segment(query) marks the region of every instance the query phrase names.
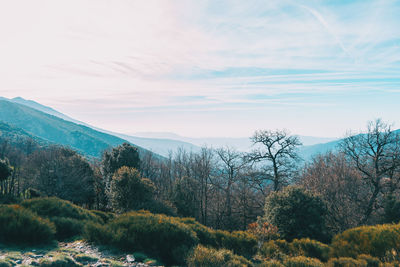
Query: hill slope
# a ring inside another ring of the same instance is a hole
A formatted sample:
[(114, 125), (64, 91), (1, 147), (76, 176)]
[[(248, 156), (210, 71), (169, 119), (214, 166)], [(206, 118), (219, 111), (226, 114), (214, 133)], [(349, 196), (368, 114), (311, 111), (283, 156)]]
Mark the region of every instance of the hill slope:
[[(68, 146), (87, 156), (97, 157), (101, 156), (102, 151), (111, 147), (116, 146), (126, 141), (124, 139), (101, 132), (95, 130), (86, 126), (67, 121), (56, 116), (48, 114), (27, 106), (5, 100), (0, 100), (0, 121), (1, 121), (14, 127), (22, 129), (29, 135), (57, 144)], [(145, 151), (139, 147), (139, 150)]]

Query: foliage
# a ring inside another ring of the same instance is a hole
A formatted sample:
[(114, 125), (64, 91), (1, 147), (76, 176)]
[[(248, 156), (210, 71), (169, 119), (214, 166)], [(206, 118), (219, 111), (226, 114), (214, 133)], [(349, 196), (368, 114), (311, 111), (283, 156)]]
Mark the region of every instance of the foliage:
[(198, 182), (194, 179), (189, 177), (184, 177), (181, 179), (179, 179), (175, 182), (172, 195), (172, 200), (177, 209), (178, 214), (185, 217), (194, 217), (196, 213), (197, 194), (196, 191), (199, 186)]
[(289, 241), (298, 238), (308, 237), (322, 241), (326, 240), (325, 218), (326, 210), (326, 206), (320, 197), (311, 193), (300, 187), (289, 186), (281, 191), (272, 193), (266, 198), (265, 207), (264, 206), (265, 212), (264, 220), (267, 222), (277, 226), (279, 234), (285, 239)]
[(275, 226), (267, 222), (262, 222), (264, 223), (259, 222), (255, 222), (248, 225), (248, 232), (252, 233), (255, 237), (256, 236), (260, 243), (261, 242), (265, 242), (270, 240), (274, 240), (279, 238), (278, 228)]
[(54, 197), (49, 198), (37, 198), (23, 201), (20, 205), (34, 212), (40, 216), (48, 219), (56, 225), (56, 236), (58, 240), (62, 240), (81, 235), (85, 224), (87, 221), (98, 222), (98, 223), (103, 222), (103, 220), (90, 211), (82, 208), (73, 204), (68, 201), (59, 199)]
[(59, 255), (51, 259), (44, 259), (40, 261), (40, 266), (43, 267), (77, 267), (82, 266), (73, 260), (75, 259), (65, 255)]
[(54, 225), (50, 221), (41, 218), (32, 212), (17, 205), (0, 205), (0, 243), (22, 245), (30, 245), (45, 244), (50, 242), (54, 239), (55, 229)]
[(198, 242), (196, 235), (190, 228), (175, 218), (162, 215), (156, 215), (146, 212), (130, 212), (117, 217), (104, 226), (92, 224), (86, 228), (85, 237), (89, 240), (97, 243), (111, 245), (127, 251), (142, 251), (148, 254), (159, 258), (164, 262), (168, 264), (182, 264), (191, 248), (195, 246)]
[(359, 260), (347, 257), (342, 257), (338, 258), (331, 258), (328, 263), (328, 266), (331, 267), (365, 267), (367, 266), (367, 262), (366, 261), (361, 259)]
[(155, 187), (153, 183), (148, 179), (142, 178), (138, 170), (136, 169), (123, 166), (114, 173), (111, 183), (110, 193), (111, 197), (111, 202), (113, 207), (115, 211), (125, 212), (139, 209), (143, 207), (146, 202), (150, 202), (153, 198)]
[(218, 230), (215, 233), (217, 248), (224, 248), (232, 251), (236, 254), (250, 258), (256, 253), (257, 249), (257, 241), (256, 237), (252, 234), (245, 231), (236, 231), (230, 232)]
[(252, 266), (251, 262), (250, 262), (243, 257), (234, 254), (230, 251), (225, 249), (215, 250), (217, 249), (208, 248), (198, 245), (194, 250), (187, 259), (187, 263), (188, 267), (248, 267)]
[(384, 207), (384, 222), (387, 223), (399, 223), (400, 221), (400, 201), (396, 200), (396, 199), (393, 195), (389, 195), (385, 200)]
[(306, 239), (294, 239), (291, 244), (292, 251), (294, 252), (294, 255), (303, 256), (312, 258), (316, 258), (324, 262), (326, 262), (329, 258), (329, 253), (330, 249), (328, 245), (322, 243), (308, 238), (304, 238)]
[(370, 256), (371, 255), (362, 254), (358, 256), (357, 259), (366, 261), (367, 263), (366, 267), (379, 267), (381, 264), (380, 260), (378, 258)]
[(383, 259), (394, 252), (396, 256), (400, 250), (400, 225), (377, 225), (375, 226), (363, 226), (347, 230), (344, 232), (335, 236), (331, 245), (332, 250), (331, 252), (333, 257), (351, 257), (355, 258), (359, 255), (364, 254), (370, 255), (378, 258)]
[(8, 159), (6, 158), (4, 159), (0, 159), (0, 182), (4, 181), (5, 180), (11, 175), (12, 171), (12, 167), (11, 167)]
[(128, 143), (123, 143), (123, 144), (113, 148), (111, 151), (106, 151), (103, 153), (102, 160), (103, 171), (105, 175), (113, 175), (116, 171), (122, 167), (128, 167), (138, 169), (140, 168), (140, 161), (139, 156), (138, 149)]
[(302, 256), (298, 256), (296, 257), (288, 258), (284, 261), (284, 265), (287, 267), (322, 267), (324, 266), (318, 259), (310, 258)]
[(267, 259), (273, 259), (282, 260), (288, 256), (289, 255), (291, 255), (292, 250), (290, 245), (291, 244), (284, 240), (271, 240), (269, 241), (264, 243), (260, 249), (259, 252), (261, 255)]
[(259, 267), (284, 267), (284, 266), (280, 261), (274, 260), (267, 260), (269, 261), (265, 261), (258, 265), (256, 266)]

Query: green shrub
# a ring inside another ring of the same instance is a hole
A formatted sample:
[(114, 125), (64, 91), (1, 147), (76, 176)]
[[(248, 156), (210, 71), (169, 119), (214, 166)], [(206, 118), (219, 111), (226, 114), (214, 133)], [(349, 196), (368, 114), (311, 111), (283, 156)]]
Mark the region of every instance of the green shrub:
[(92, 212), (75, 205), (68, 201), (59, 199), (54, 197), (48, 198), (37, 198), (23, 201), (21, 205), (42, 217), (47, 218), (56, 225), (56, 236), (59, 241), (81, 235), (83, 233), (84, 225), (88, 222), (102, 223), (103, 219)]
[(357, 260), (349, 257), (342, 257), (338, 258), (331, 258), (328, 262), (328, 266), (331, 267), (365, 267), (367, 266), (367, 262), (366, 261), (361, 259)]
[(309, 257), (312, 258), (316, 258), (324, 262), (326, 262), (329, 258), (329, 250), (330, 250), (329, 246), (317, 241), (306, 238), (304, 239), (296, 239), (292, 241), (291, 246), (294, 255), (301, 256)]
[(366, 261), (367, 263), (367, 267), (379, 267), (381, 263), (378, 258), (374, 257), (373, 257), (369, 255), (361, 254), (363, 255), (359, 255), (357, 259)]
[(86, 264), (93, 263), (98, 261), (98, 258), (94, 256), (83, 254), (78, 254), (74, 256), (74, 259), (78, 262), (82, 264)]
[(92, 213), (103, 220), (104, 223), (106, 223), (111, 220), (115, 218), (115, 214), (111, 212), (105, 212), (97, 210), (91, 210)]
[(296, 238), (311, 238), (322, 241), (326, 241), (327, 239), (325, 217), (327, 211), (326, 206), (321, 197), (310, 192), (303, 188), (294, 186), (289, 186), (281, 190), (270, 194), (266, 199), (264, 208), (265, 214), (263, 221), (267, 222), (278, 227), (278, 232), (282, 238), (290, 241)]
[(291, 254), (291, 250), (290, 243), (284, 240), (271, 240), (269, 241), (264, 243), (260, 249), (260, 254), (267, 259), (275, 259), (282, 260), (284, 259)]
[(323, 267), (324, 265), (318, 259), (310, 258), (302, 256), (296, 256), (298, 257), (287, 258), (284, 262), (284, 266), (289, 267)]
[(254, 235), (244, 231), (235, 231), (231, 233), (226, 231), (221, 231), (219, 230), (214, 232), (216, 237), (217, 248), (224, 248), (232, 251), (236, 254), (250, 258), (257, 252), (257, 240)]
[(54, 224), (47, 220), (39, 217), (35, 214), (17, 205), (0, 205), (0, 242), (7, 244), (28, 245), (45, 244), (51, 242), (54, 238), (55, 229)]
[(0, 267), (12, 267), (13, 265), (9, 262), (5, 260), (1, 260), (0, 258)]
[(179, 264), (183, 263), (188, 253), (198, 242), (196, 235), (190, 228), (175, 218), (162, 215), (156, 215), (146, 212), (132, 212), (121, 215), (104, 226), (94, 224), (90, 224), (86, 227), (85, 236), (89, 241), (108, 244), (127, 251), (142, 251), (152, 256), (158, 257), (167, 264)]
[(252, 266), (251, 262), (243, 257), (234, 254), (230, 251), (225, 249), (218, 250), (210, 248), (202, 247), (204, 246), (199, 245), (192, 252), (187, 259), (187, 263), (188, 267), (248, 267)]
[(270, 261), (265, 261), (258, 265), (256, 266), (259, 267), (285, 267), (280, 261), (274, 260), (268, 260)]
[(81, 266), (81, 265), (75, 262), (71, 257), (63, 255), (60, 255), (50, 259), (42, 259), (39, 264), (40, 264), (41, 267), (77, 267)]
[(375, 226), (364, 226), (350, 229), (334, 237), (331, 247), (332, 249), (332, 256), (337, 257), (351, 257), (356, 258), (358, 255), (365, 254), (384, 259), (388, 254), (392, 254), (393, 251), (397, 253), (400, 249), (400, 225), (377, 225)]
[(180, 221), (186, 225), (193, 231), (194, 231), (199, 239), (199, 243), (204, 246), (211, 246), (215, 248), (217, 247), (217, 243), (215, 231), (203, 225), (198, 222), (193, 218), (181, 218)]

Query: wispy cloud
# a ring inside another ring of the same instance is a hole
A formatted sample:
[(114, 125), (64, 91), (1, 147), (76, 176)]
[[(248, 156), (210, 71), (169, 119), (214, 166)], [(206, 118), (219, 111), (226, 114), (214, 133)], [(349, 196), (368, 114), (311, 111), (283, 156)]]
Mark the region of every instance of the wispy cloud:
[[(79, 119), (98, 124), (103, 127), (128, 132), (139, 130), (176, 130), (182, 133), (212, 135), (212, 130), (221, 135), (231, 135), (237, 125), (228, 116), (246, 120), (247, 129), (234, 132), (239, 135), (247, 134), (266, 123), (265, 118), (272, 114), (281, 118), (268, 120), (272, 128), (282, 126), (298, 133), (309, 134), (338, 135), (349, 125), (355, 124), (356, 129), (372, 116), (384, 116), (397, 121), (400, 114), (398, 110), (391, 110), (392, 100), (399, 97), (400, 79), (400, 4), (396, 1), (334, 1), (304, 0), (242, 1), (220, 0), (190, 1), (68, 0), (17, 0), (0, 2), (0, 94), (8, 97), (21, 96), (34, 99), (53, 106)], [(348, 120), (324, 132), (316, 121), (327, 121), (322, 116), (331, 116), (330, 121)], [(186, 113), (184, 118), (191, 116), (199, 122), (201, 130), (183, 122), (183, 115), (178, 113)], [(357, 111), (343, 119), (343, 110), (348, 111), (355, 107)], [(233, 122), (219, 129), (222, 120)], [(147, 120), (137, 118), (147, 112), (154, 115), (145, 116)], [(165, 116), (170, 116), (169, 125), (165, 124)], [(379, 99), (380, 103), (372, 105), (374, 99)], [(300, 114), (309, 118), (294, 118)], [(211, 119), (205, 112), (215, 114)], [(115, 119), (103, 119), (112, 115)], [(216, 129), (209, 129), (208, 125), (213, 125)]]

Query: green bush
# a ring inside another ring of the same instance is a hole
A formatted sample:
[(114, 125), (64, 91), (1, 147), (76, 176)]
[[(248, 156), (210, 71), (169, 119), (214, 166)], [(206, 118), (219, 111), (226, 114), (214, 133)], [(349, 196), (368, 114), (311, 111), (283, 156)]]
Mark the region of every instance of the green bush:
[(291, 254), (291, 248), (290, 243), (284, 240), (271, 240), (269, 241), (264, 243), (260, 249), (260, 254), (267, 259), (275, 259), (282, 260), (284, 259)]
[(344, 232), (335, 236), (331, 245), (332, 250), (331, 251), (333, 257), (351, 257), (356, 258), (358, 255), (365, 254), (384, 259), (389, 254), (400, 251), (400, 225), (378, 225), (374, 226), (363, 226), (347, 230)]
[(312, 238), (321, 241), (327, 241), (328, 238), (326, 232), (325, 216), (327, 211), (326, 206), (321, 197), (317, 195), (315, 195), (301, 187), (289, 186), (280, 191), (271, 193), (266, 199), (264, 208), (265, 214), (263, 220), (278, 227), (278, 232), (282, 238), (290, 241), (296, 238)]
[(257, 240), (254, 235), (244, 231), (236, 231), (232, 232), (222, 231), (219, 230), (214, 232), (216, 237), (217, 248), (224, 248), (232, 251), (236, 254), (250, 258), (257, 252)]
[(0, 258), (0, 267), (12, 267), (13, 265), (9, 262), (5, 260), (1, 260)]
[(101, 218), (104, 223), (106, 223), (111, 220), (115, 218), (115, 214), (111, 212), (107, 212), (96, 210), (91, 210), (92, 213), (98, 217)]
[(54, 239), (55, 229), (54, 225), (49, 221), (38, 216), (30, 211), (25, 209), (18, 205), (0, 205), (0, 243), (23, 245), (33, 245), (50, 243)]
[(326, 262), (329, 258), (329, 250), (330, 250), (329, 246), (317, 241), (306, 238), (304, 239), (296, 239), (292, 241), (291, 246), (294, 255), (301, 256), (309, 257), (312, 258), (316, 258), (324, 262)]
[(285, 267), (280, 261), (274, 260), (268, 260), (270, 261), (265, 261), (258, 265), (256, 266), (259, 267)]
[(78, 254), (74, 256), (74, 259), (78, 262), (82, 264), (86, 264), (93, 263), (98, 261), (98, 258), (94, 256), (83, 254)]
[(156, 215), (146, 212), (132, 212), (121, 215), (104, 226), (94, 224), (90, 224), (86, 227), (85, 236), (89, 241), (111, 245), (127, 251), (142, 251), (152, 256), (158, 257), (167, 264), (179, 264), (183, 263), (188, 253), (198, 242), (196, 235), (190, 228), (175, 218), (162, 215)]
[(193, 231), (194, 231), (199, 239), (199, 243), (204, 246), (211, 246), (215, 248), (217, 247), (217, 243), (215, 231), (203, 225), (198, 222), (193, 218), (181, 218), (180, 221), (186, 225)]
[(363, 260), (367, 262), (367, 267), (379, 267), (381, 263), (379, 259), (375, 257), (373, 257), (369, 255), (361, 254), (363, 255), (359, 255), (357, 259), (359, 260)]
[(365, 267), (367, 266), (367, 262), (366, 261), (361, 259), (357, 260), (349, 257), (342, 257), (338, 258), (331, 258), (328, 262), (328, 266), (331, 267)]
[(77, 267), (81, 266), (81, 265), (75, 262), (71, 257), (63, 255), (60, 255), (51, 259), (42, 259), (40, 262), (40, 266), (43, 267)]
[(63, 200), (53, 197), (48, 198), (37, 198), (23, 201), (21, 205), (42, 217), (47, 218), (56, 225), (56, 236), (59, 241), (81, 235), (84, 229), (84, 225), (88, 222), (102, 223), (103, 221), (102, 217), (98, 216), (92, 212), (75, 205), (68, 201)]
[(199, 245), (192, 252), (187, 259), (187, 263), (188, 267), (248, 267), (252, 266), (251, 262), (243, 257), (234, 254), (230, 251), (225, 249), (218, 250), (210, 248), (202, 247), (204, 246)]
[(318, 259), (310, 258), (302, 256), (296, 256), (298, 257), (287, 258), (284, 262), (284, 266), (289, 267), (323, 267), (324, 265)]

